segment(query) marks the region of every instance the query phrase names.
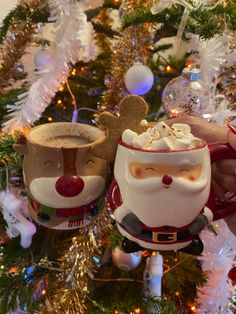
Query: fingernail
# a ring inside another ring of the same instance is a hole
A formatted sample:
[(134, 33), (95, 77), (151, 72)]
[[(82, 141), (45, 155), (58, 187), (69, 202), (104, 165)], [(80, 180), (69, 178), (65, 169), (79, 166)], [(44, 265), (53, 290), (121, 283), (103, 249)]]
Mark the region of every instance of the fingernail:
[(235, 127), (229, 123), (227, 125), (232, 132), (236, 135), (236, 127)]

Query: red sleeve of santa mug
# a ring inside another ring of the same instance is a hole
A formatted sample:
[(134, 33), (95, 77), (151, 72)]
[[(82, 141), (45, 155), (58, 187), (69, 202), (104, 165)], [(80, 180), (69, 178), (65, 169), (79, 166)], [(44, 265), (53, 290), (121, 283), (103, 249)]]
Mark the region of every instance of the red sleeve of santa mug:
[(228, 137), (228, 142), (235, 151), (236, 151), (236, 127), (235, 127), (232, 125), (228, 123), (229, 131), (228, 129), (227, 139)]
[[(220, 198), (216, 197), (216, 202), (215, 207), (216, 211), (218, 209), (221, 213), (225, 211), (225, 216), (228, 216), (229, 214), (230, 213), (234, 215), (236, 215), (236, 192), (226, 191), (223, 197)], [(228, 128), (229, 128), (227, 136), (228, 140), (228, 142), (232, 148), (236, 151), (236, 127), (235, 127), (230, 124), (228, 124)]]

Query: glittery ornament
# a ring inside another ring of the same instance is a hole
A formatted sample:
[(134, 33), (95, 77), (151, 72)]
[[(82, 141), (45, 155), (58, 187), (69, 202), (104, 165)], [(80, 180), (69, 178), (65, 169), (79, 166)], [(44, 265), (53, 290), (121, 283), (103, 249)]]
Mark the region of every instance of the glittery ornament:
[(125, 75), (125, 85), (129, 92), (136, 95), (143, 95), (147, 93), (152, 87), (154, 82), (154, 76), (151, 70), (146, 66), (142, 64), (138, 63), (133, 65), (133, 66), (129, 68)]
[(14, 66), (14, 68), (17, 74), (18, 73), (20, 75), (22, 75), (24, 72), (24, 67), (22, 63), (16, 63)]
[(236, 295), (232, 295), (231, 300), (231, 302), (234, 304), (232, 305), (236, 305)]
[(209, 90), (200, 79), (200, 70), (194, 69), (185, 68), (180, 76), (175, 78), (168, 83), (163, 92), (162, 97), (163, 104), (168, 116), (173, 117), (179, 116), (182, 114), (189, 114), (193, 115), (200, 116), (206, 111), (208, 105), (209, 99)]
[(116, 249), (112, 251), (112, 260), (115, 266), (124, 271), (129, 271), (135, 268), (140, 264), (142, 258), (141, 251), (129, 254), (125, 253), (121, 250), (118, 248), (114, 248)]

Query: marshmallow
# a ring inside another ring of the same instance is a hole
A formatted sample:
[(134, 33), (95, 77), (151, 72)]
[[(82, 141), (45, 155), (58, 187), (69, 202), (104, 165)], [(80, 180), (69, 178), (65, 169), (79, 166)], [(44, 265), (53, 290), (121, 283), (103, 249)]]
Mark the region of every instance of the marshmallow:
[(162, 122), (159, 123), (154, 126), (155, 130), (156, 128), (159, 133), (161, 137), (163, 137), (168, 136), (171, 132), (171, 130), (169, 126), (162, 121)]
[(180, 131), (185, 134), (189, 134), (190, 133), (191, 135), (191, 129), (189, 125), (187, 124), (176, 123), (172, 125), (172, 128), (178, 131)]
[(175, 143), (175, 148), (173, 149), (178, 150), (184, 150), (190, 148), (191, 144), (191, 140), (187, 138), (188, 139), (184, 138), (181, 138), (183, 139), (177, 139)]
[(141, 120), (140, 124), (141, 126), (145, 126), (149, 124), (148, 123), (146, 119), (142, 119), (144, 120)]
[(138, 136), (133, 138), (132, 142), (132, 146), (140, 148), (144, 148), (148, 146), (152, 140), (151, 135), (149, 133), (145, 132), (143, 133)]
[(174, 133), (176, 137), (181, 139), (184, 138), (192, 139), (195, 138), (191, 133), (183, 133), (182, 131), (178, 131), (174, 130)]
[(174, 146), (172, 142), (169, 138), (165, 137), (162, 138), (156, 141), (153, 141), (151, 145), (151, 149), (154, 150), (174, 150)]
[(199, 145), (200, 144), (200, 140), (194, 137), (192, 138), (188, 137), (190, 138), (184, 137), (186, 138), (178, 139), (176, 140), (175, 145), (175, 149), (178, 150), (190, 149), (195, 147)]
[(124, 131), (122, 135), (122, 140), (125, 144), (130, 145), (132, 145), (132, 140), (136, 137), (138, 137), (138, 134), (129, 129), (128, 129)]
[(177, 138), (178, 139), (186, 138), (186, 134), (185, 134), (179, 130), (173, 129), (172, 128), (173, 132), (173, 137)]
[[(127, 144), (139, 148), (144, 148), (150, 150), (179, 150), (192, 149), (200, 144), (200, 139), (194, 137), (191, 133), (191, 129), (189, 125), (185, 124), (177, 123), (173, 124), (171, 128), (166, 124), (162, 121), (163, 122), (158, 123), (153, 127), (148, 128), (147, 131), (139, 135), (131, 130), (129, 129), (125, 130), (122, 135), (122, 141)], [(143, 126), (148, 124), (146, 120), (142, 120)]]
[(193, 148), (199, 146), (201, 144), (201, 140), (198, 138), (193, 137), (191, 141), (191, 146), (192, 144), (191, 148)]
[(160, 134), (156, 128), (154, 127), (152, 128), (148, 128), (147, 130), (147, 134), (148, 132), (151, 136), (153, 140), (156, 140), (160, 138)]

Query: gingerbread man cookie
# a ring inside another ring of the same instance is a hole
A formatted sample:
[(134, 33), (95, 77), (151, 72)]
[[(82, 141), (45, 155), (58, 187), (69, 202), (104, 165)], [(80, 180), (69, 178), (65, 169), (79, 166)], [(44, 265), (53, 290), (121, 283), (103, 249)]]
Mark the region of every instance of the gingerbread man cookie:
[(93, 148), (93, 153), (99, 157), (105, 159), (109, 161), (114, 161), (118, 142), (124, 130), (129, 129), (139, 134), (145, 132), (150, 125), (141, 123), (145, 118), (148, 112), (148, 105), (142, 97), (133, 95), (130, 95), (121, 100), (119, 104), (119, 116), (115, 116), (115, 115), (108, 112), (101, 113), (98, 119), (99, 125), (106, 130), (106, 140), (102, 144), (97, 146)]

